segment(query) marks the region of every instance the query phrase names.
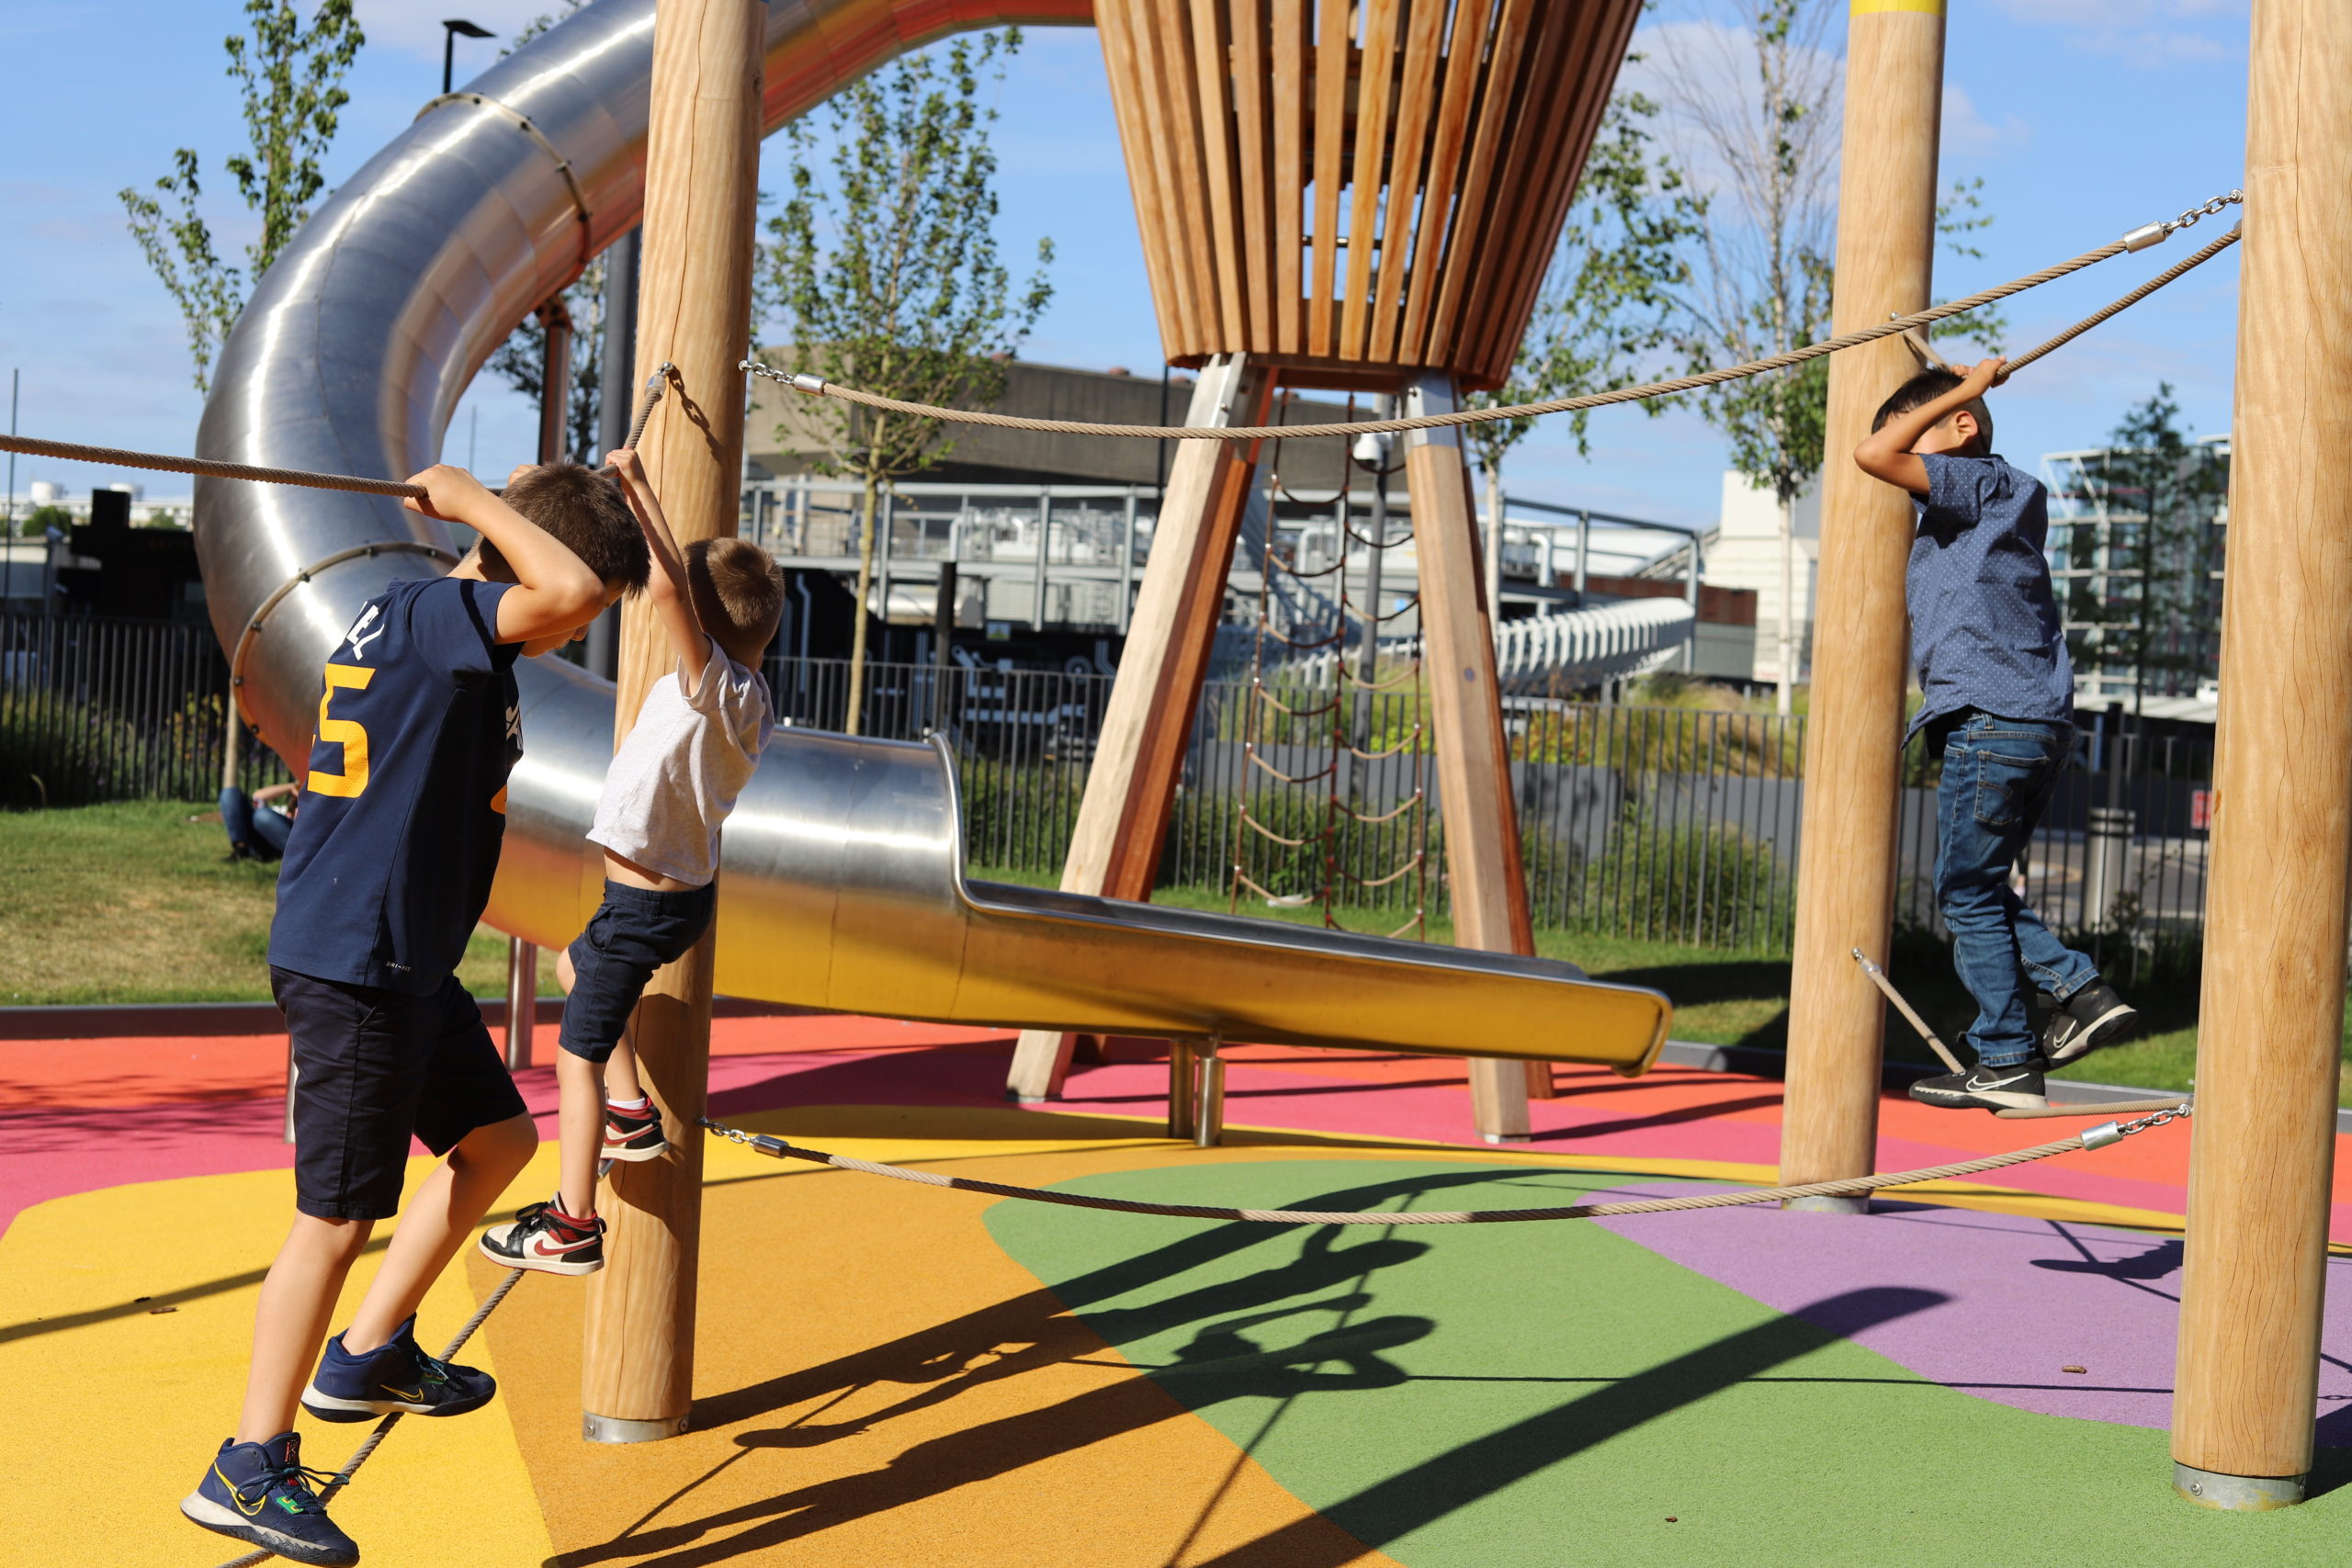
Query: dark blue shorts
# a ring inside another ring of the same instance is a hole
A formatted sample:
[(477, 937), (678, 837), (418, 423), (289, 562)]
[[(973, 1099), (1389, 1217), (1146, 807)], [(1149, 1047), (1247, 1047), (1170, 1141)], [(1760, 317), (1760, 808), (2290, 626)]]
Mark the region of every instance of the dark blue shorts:
[(297, 1075), (294, 1106), (298, 1210), (321, 1218), (375, 1220), (391, 1217), (399, 1209), (412, 1134), (435, 1155), (445, 1155), (472, 1131), (525, 1114), (526, 1107), (470, 995), (453, 976), (436, 992), (423, 996), (318, 978), (273, 966), (272, 991), (287, 1022)]
[(710, 925), (715, 910), (716, 885), (663, 893), (605, 881), (604, 901), (569, 950), (575, 978), (564, 1009), (560, 1043), (570, 1054), (600, 1063), (608, 1059), (620, 1039), (650, 978), (658, 967), (674, 962), (694, 947)]

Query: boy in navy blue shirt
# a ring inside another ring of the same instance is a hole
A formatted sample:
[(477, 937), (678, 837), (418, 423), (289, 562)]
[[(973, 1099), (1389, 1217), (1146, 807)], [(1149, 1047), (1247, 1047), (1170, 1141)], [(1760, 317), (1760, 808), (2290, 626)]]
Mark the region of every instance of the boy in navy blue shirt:
[[(1984, 392), (2004, 378), (2004, 361), (1996, 356), (1973, 366), (1923, 370), (1885, 400), (1854, 458), (1864, 471), (1913, 493), (1917, 524), (1905, 576), (1914, 655), (1925, 697), (1904, 739), (1923, 729), (1943, 756), (1936, 886), (1940, 911), (1951, 933), (1956, 970), (1980, 1009), (1966, 1036), (1978, 1058), (1973, 1070), (1928, 1078), (1912, 1086), (1911, 1097), (1938, 1108), (2038, 1108), (2047, 1104), (2044, 1075), (2122, 1037), (2137, 1018), (2084, 954), (2065, 947), (2010, 886), (2009, 873), (2042, 815), (2075, 745), (2073, 675), (2044, 552), (2047, 491), (2038, 479), (1994, 455)], [(2038, 1043), (2030, 1025), (2021, 971), (2058, 1002)]]
[[(606, 480), (576, 464), (518, 471), (503, 502), (462, 470), (438, 466), (414, 477), (429, 497), (408, 507), (479, 531), (482, 542), (445, 579), (395, 582), (367, 604), (328, 658), (301, 810), (286, 848), (269, 951), (274, 994), (286, 1016), (294, 1060), (297, 1218), (262, 1287), (243, 1414), (182, 1509), (192, 1521), (303, 1563), (355, 1564), (359, 1552), (311, 1491), (292, 1427), (296, 1402), (324, 1421), (362, 1422), (393, 1411), (441, 1416), (477, 1409), (495, 1393), (487, 1374), (434, 1359), (414, 1340), (414, 1314), (430, 1284), (536, 1149), (536, 1130), (455, 967), (485, 906), (502, 843), (508, 773), (522, 751), (514, 660), (557, 649), (647, 578), (650, 558), (627, 503)], [(411, 1134), (445, 1159), (416, 1192), (351, 1324), (321, 1351), (345, 1277), (377, 1222), (398, 1212)]]

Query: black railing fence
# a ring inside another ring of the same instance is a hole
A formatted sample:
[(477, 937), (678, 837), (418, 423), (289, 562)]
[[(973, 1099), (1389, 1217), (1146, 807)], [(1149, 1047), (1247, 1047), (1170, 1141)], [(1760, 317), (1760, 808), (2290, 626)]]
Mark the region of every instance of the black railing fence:
[[(1623, 705), (1516, 701), (1506, 716), (1532, 914), (1541, 927), (1759, 951), (1785, 950), (1792, 933), (1804, 722), (1801, 717)], [(1404, 930), (1446, 910), (1442, 809), (1419, 694), (1408, 684), (1347, 691), (1285, 685), (1272, 672), (1254, 697), (1248, 679), (1210, 681), (1202, 691), (1167, 836), (1159, 882), (1228, 897), (1239, 906), (1317, 905), (1361, 930)], [(176, 624), (0, 614), (0, 804), (15, 808), (136, 798), (210, 799), (220, 784), (225, 660), (206, 629)], [(2192, 950), (2201, 924), (2211, 744), (2171, 737), (2123, 742), (2087, 734), (2019, 868), (2021, 893), (2053, 926), (2140, 955)], [(868, 667), (862, 733), (899, 740), (944, 734), (958, 758), (969, 863), (981, 874), (1050, 880), (1061, 870), (1113, 682), (1103, 673), (877, 663)], [(1937, 764), (1914, 753), (1906, 767), (1898, 839), (1898, 924), (1941, 932), (1934, 906)], [(828, 731), (847, 727), (848, 661), (775, 658), (767, 666), (780, 720)], [(248, 789), (287, 776), (275, 755), (247, 745), (240, 775)]]
[[(209, 628), (177, 623), (0, 612), (0, 805), (12, 808), (75, 805), (136, 798), (210, 799), (220, 788), (226, 662)], [(274, 754), (248, 743), (241, 754), (240, 780), (248, 790), (288, 776)]]

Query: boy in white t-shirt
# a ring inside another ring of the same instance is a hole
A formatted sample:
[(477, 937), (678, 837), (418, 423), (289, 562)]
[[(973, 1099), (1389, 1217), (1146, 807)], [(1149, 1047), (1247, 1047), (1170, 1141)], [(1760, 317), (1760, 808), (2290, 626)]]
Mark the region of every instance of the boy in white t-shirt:
[(679, 552), (634, 449), (608, 455), (654, 558), (647, 592), (676, 653), (677, 670), (654, 683), (610, 767), (588, 840), (605, 849), (606, 878), (603, 903), (558, 964), (568, 996), (559, 1042), (560, 1173), (558, 1195), (485, 1232), (481, 1250), (502, 1264), (559, 1274), (584, 1274), (603, 1268), (603, 1226), (594, 1203), (598, 1160), (644, 1161), (667, 1152), (659, 1114), (645, 1096), (624, 1034), (651, 973), (691, 950), (713, 919), (719, 829), (753, 772), (775, 727), (771, 694), (758, 667), (780, 621), (784, 587), (781, 570), (763, 550), (744, 541), (719, 537)]

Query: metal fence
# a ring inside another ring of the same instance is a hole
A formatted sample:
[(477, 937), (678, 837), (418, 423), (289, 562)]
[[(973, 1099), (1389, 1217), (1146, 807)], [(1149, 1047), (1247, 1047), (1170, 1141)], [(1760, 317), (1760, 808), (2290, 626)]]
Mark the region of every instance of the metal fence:
[[(1804, 720), (1754, 714), (1511, 698), (1505, 716), (1532, 916), (1539, 926), (1758, 951), (1786, 950), (1792, 931)], [(1442, 803), (1414, 683), (1339, 692), (1218, 679), (1204, 686), (1170, 822), (1159, 882), (1259, 901), (1320, 905), (1363, 929), (1403, 930), (1446, 910)], [(224, 660), (203, 626), (0, 613), (0, 804), (19, 807), (144, 797), (209, 799), (220, 781)], [(2055, 927), (2141, 954), (2194, 941), (2201, 926), (2211, 743), (2172, 737), (2118, 742), (2103, 729), (2086, 733), (2020, 866), (2020, 892)], [(980, 874), (1050, 881), (1062, 868), (1113, 682), (1103, 674), (878, 663), (868, 668), (862, 733), (903, 740), (942, 732), (958, 755), (969, 861)], [(1907, 760), (1898, 835), (1898, 923), (1940, 932), (1933, 898), (1936, 762), (1914, 751)], [(847, 727), (848, 661), (777, 658), (766, 667), (781, 720), (830, 731)], [(249, 748), (241, 773), (248, 789), (286, 776), (276, 757)]]
[[(220, 787), (226, 663), (209, 628), (179, 623), (0, 612), (0, 806), (19, 808), (139, 798), (210, 799)], [(249, 747), (240, 774), (248, 789), (288, 776), (275, 755)]]

